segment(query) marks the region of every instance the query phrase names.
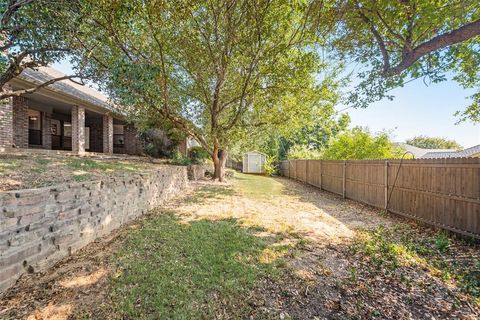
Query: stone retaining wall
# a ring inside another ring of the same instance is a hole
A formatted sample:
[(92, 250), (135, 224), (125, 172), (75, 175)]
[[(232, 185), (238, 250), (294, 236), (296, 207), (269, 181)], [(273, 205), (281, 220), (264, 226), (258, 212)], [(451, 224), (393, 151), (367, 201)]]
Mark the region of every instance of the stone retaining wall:
[(113, 177), (104, 181), (94, 181), (65, 184), (53, 187), (0, 192), (0, 293), (14, 283), (20, 274), (45, 268), (89, 243), (152, 209), (183, 190), (187, 185), (187, 168), (178, 166), (164, 166), (153, 172), (131, 174), (120, 177)]
[(193, 164), (188, 166), (188, 177), (189, 179), (194, 181), (199, 180), (205, 178), (206, 172), (209, 170), (213, 170), (212, 166), (207, 164)]

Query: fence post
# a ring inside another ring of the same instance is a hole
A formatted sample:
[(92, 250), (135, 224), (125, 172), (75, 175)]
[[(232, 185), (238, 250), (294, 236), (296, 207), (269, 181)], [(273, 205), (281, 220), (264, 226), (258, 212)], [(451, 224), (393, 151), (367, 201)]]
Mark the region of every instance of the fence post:
[(384, 170), (384, 209), (387, 210), (388, 210), (388, 164), (389, 166), (388, 160), (385, 161)]
[(322, 173), (323, 167), (322, 160), (319, 160), (320, 166), (319, 173), (320, 177), (319, 175), (320, 181), (320, 190), (323, 190), (322, 185)]
[(343, 189), (342, 196), (344, 200), (346, 197), (346, 164), (347, 164), (346, 160), (344, 160), (343, 171)]
[(305, 166), (305, 183), (309, 184), (308, 173), (309, 160), (304, 160), (306, 161)]

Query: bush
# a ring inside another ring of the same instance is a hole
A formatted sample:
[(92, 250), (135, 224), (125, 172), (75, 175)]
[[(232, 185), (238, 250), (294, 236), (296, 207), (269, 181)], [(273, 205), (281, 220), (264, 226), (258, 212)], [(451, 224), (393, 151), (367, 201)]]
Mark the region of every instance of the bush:
[(267, 156), (264, 166), (265, 173), (267, 176), (271, 176), (277, 172), (276, 162), (276, 158), (274, 157)]
[(191, 158), (185, 157), (178, 151), (175, 151), (173, 154), (172, 158), (169, 161), (169, 163), (175, 165), (179, 165), (186, 166), (191, 164), (192, 162)]
[(198, 146), (194, 146), (196, 147), (192, 147), (189, 151), (190, 158), (193, 164), (200, 164), (204, 162), (205, 159), (209, 159), (210, 157), (210, 155), (207, 150), (202, 147)]
[(320, 159), (321, 155), (320, 151), (311, 149), (304, 145), (293, 145), (288, 151), (287, 158), (288, 160), (303, 159)]

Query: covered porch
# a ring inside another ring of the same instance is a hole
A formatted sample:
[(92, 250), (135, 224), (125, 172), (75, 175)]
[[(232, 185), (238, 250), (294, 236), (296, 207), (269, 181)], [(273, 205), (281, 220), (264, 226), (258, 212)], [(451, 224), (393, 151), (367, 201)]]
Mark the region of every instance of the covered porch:
[[(9, 98), (6, 104), (0, 106), (0, 121), (2, 125), (0, 132), (0, 147), (12, 148), (68, 151), (81, 154), (87, 152), (111, 154), (141, 154), (143, 147), (135, 127), (111, 112), (108, 108), (105, 97), (95, 90), (83, 86), (59, 83), (55, 87), (42, 89), (35, 92)], [(32, 84), (23, 79), (16, 79), (11, 85), (13, 89), (29, 88)], [(38, 71), (34, 76), (45, 75)]]

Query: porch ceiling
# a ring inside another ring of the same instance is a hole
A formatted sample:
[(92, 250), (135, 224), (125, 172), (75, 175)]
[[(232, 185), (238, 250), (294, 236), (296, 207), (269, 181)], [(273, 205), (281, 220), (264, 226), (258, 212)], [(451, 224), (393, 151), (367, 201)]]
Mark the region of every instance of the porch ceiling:
[[(29, 106), (39, 109), (48, 111), (52, 113), (57, 113), (61, 114), (70, 115), (71, 114), (72, 104), (67, 103), (63, 101), (37, 93), (33, 93), (24, 96), (29, 100)], [(92, 111), (88, 109), (85, 109), (86, 116), (90, 118), (101, 118), (102, 114)]]

